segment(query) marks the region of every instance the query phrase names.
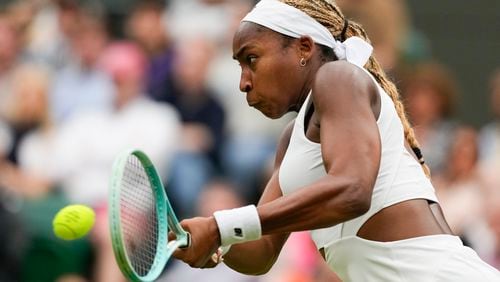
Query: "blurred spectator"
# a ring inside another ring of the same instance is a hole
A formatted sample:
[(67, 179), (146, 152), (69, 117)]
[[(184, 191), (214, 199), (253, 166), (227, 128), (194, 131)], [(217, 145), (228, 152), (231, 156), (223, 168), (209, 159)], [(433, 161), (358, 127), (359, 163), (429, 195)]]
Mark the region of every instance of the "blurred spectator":
[(405, 78), (402, 94), (406, 104), (408, 113), (416, 134), (417, 139), (420, 143), (425, 160), (433, 173), (438, 173), (444, 168), (448, 150), (451, 146), (453, 133), (456, 123), (453, 119), (455, 104), (458, 94), (455, 82), (450, 72), (441, 64), (433, 62), (418, 64), (411, 70)]
[(80, 21), (81, 6), (78, 0), (53, 0), (51, 1), (43, 1), (39, 2), (33, 1), (36, 7), (36, 12), (32, 18), (28, 33), (26, 50), (36, 61), (42, 63), (55, 70), (58, 70), (72, 63), (72, 58), (70, 42), (75, 39)]
[(402, 51), (404, 41), (409, 29), (409, 19), (405, 0), (371, 0), (359, 1), (337, 0), (338, 5), (347, 17), (362, 24), (368, 35), (374, 48), (374, 55), (382, 66), (384, 70), (389, 71), (396, 67)]
[[(19, 140), (18, 153), (18, 164), (4, 162), (0, 167), (0, 185), (3, 189), (0, 194), (8, 197), (11, 204), (9, 210), (15, 208), (18, 213), (11, 216), (9, 220), (15, 219), (22, 228), (23, 233), (9, 239), (10, 244), (16, 245), (21, 238), (25, 238), (26, 242), (25, 248), (18, 248), (17, 255), (21, 255), (21, 281), (53, 281), (59, 277), (71, 273), (75, 276), (84, 277), (89, 274), (89, 270), (91, 251), (89, 243), (86, 239), (73, 242), (64, 242), (54, 237), (51, 227), (51, 221), (56, 211), (68, 203), (66, 199), (56, 190), (56, 176), (59, 170), (58, 163), (54, 161), (58, 151), (56, 130), (52, 126), (48, 113), (48, 93), (50, 86), (50, 77), (48, 71), (40, 66), (28, 64), (17, 66), (13, 73), (14, 82), (12, 88), (15, 99), (12, 107), (13, 119), (16, 125), (31, 129)], [(11, 226), (8, 230), (17, 230)]]
[(12, 71), (17, 63), (20, 59), (21, 47), (21, 43), (20, 34), (14, 25), (3, 12), (0, 11), (0, 118), (9, 120), (10, 116), (11, 106), (13, 97), (11, 88), (12, 80)]
[(341, 0), (337, 0), (338, 5), (344, 13), (346, 17), (360, 23), (366, 31), (374, 48), (374, 55), (382, 66), (385, 71), (396, 76), (400, 76), (407, 64), (413, 64), (429, 57), (430, 53), (428, 43), (422, 34), (419, 33), (412, 25), (408, 9), (406, 0), (365, 0), (361, 1)]
[(500, 69), (498, 69), (492, 75), (490, 83), (490, 105), (493, 116), (493, 120), (483, 126), (480, 132), (480, 153), (481, 165), (484, 173), (488, 180), (490, 189), (500, 190), (500, 176), (498, 172), (500, 171)]
[(109, 171), (114, 158), (120, 151), (132, 147), (145, 150), (161, 171), (165, 171), (169, 162), (177, 148), (179, 137), (179, 125), (177, 112), (170, 106), (166, 104), (160, 104), (148, 99), (144, 93), (145, 58), (141, 50), (131, 42), (114, 43), (105, 50), (100, 65), (113, 80), (115, 90), (112, 110), (103, 110), (99, 108), (88, 109), (75, 115), (62, 126), (60, 148), (63, 174), (70, 177), (65, 180), (65, 188), (72, 200), (79, 202), (94, 203), (106, 200)]
[[(126, 23), (129, 13), (134, 9), (135, 5), (139, 4), (145, 0), (96, 0), (102, 3), (107, 13), (108, 23), (108, 28), (113, 38), (117, 39), (121, 39), (125, 38), (126, 32)], [(160, 2), (160, 1), (169, 3), (169, 0), (154, 0)]]
[(98, 108), (105, 109), (110, 107), (113, 99), (113, 89), (109, 76), (98, 68), (100, 57), (108, 42), (108, 38), (103, 18), (99, 15), (93, 14), (91, 10), (87, 10), (81, 9), (78, 13), (79, 24), (74, 36), (70, 39), (71, 50), (75, 60), (73, 63), (60, 70), (55, 76), (54, 88), (51, 94), (51, 98), (50, 102), (52, 114), (56, 123), (60, 124), (76, 112), (82, 109), (91, 108)]
[(15, 188), (17, 193), (30, 198), (37, 198), (47, 194), (53, 185), (53, 176), (57, 168), (52, 165), (54, 163), (48, 162), (55, 149), (53, 146), (54, 136), (48, 114), (48, 92), (50, 88), (50, 77), (48, 72), (42, 67), (35, 65), (26, 65), (17, 66), (13, 73), (13, 80), (12, 91), (14, 99), (11, 109), (12, 123), (18, 132), (22, 130), (26, 133), (19, 140), (16, 152), (16, 158), (18, 165), (14, 163), (4, 165), (3, 172), (0, 182), (5, 186)]
[(440, 174), (434, 174), (433, 178), (433, 182), (436, 188), (436, 192), (445, 216), (453, 232), (460, 237), (473, 248), (477, 247), (481, 242), (473, 241), (478, 237), (473, 233), (479, 231), (478, 226), (484, 225), (486, 221), (485, 212), (485, 208), (487, 193), (484, 180), (479, 170), (478, 163), (478, 147), (477, 132), (473, 128), (467, 127), (461, 127), (456, 130), (452, 136), (452, 143), (447, 154), (446, 167)]
[(147, 73), (147, 94), (157, 100), (162, 100), (165, 92), (172, 91), (172, 78), (174, 54), (174, 49), (163, 19), (165, 8), (163, 1), (153, 0), (147, 0), (138, 2), (129, 16), (127, 28), (129, 36), (139, 44), (145, 51), (149, 59), (149, 65)]
[[(19, 233), (21, 229), (17, 216), (10, 211), (7, 202), (9, 199), (4, 190), (5, 189), (0, 179), (0, 230), (4, 230), (0, 235), (0, 281), (14, 281), (19, 280), (20, 262), (20, 250), (22, 247), (22, 237)], [(11, 131), (7, 123), (0, 117), (0, 177), (5, 163), (7, 155), (10, 150), (12, 142), (12, 136)]]
[[(170, 4), (167, 13), (169, 32), (175, 40), (181, 40), (187, 38), (202, 36), (218, 41), (225, 35), (227, 20), (225, 9), (225, 4), (219, 5), (219, 3), (209, 3), (209, 1), (203, 0), (169, 0)], [(240, 0), (232, 0), (236, 2)], [(224, 1), (228, 3), (232, 1)]]
[(206, 81), (207, 71), (213, 52), (211, 43), (206, 39), (201, 37), (194, 39), (187, 39), (177, 44), (176, 49), (177, 55), (174, 68), (174, 90), (170, 93), (165, 93), (165, 101), (173, 104), (180, 114), (183, 124), (183, 134), (182, 147), (175, 159), (168, 184), (174, 203), (177, 203), (180, 217), (192, 215), (195, 200), (205, 184), (216, 173), (220, 148), (225, 136), (225, 113), (212, 90), (207, 87)]
[(175, 62), (174, 77), (174, 91), (170, 101), (179, 111), (183, 120), (186, 137), (184, 145), (189, 150), (208, 153), (213, 160), (217, 159), (217, 154), (223, 141), (224, 136), (225, 118), (225, 114), (224, 110), (216, 98), (216, 94), (207, 86), (206, 79), (209, 65), (213, 56), (213, 47), (207, 39), (200, 38), (196, 39), (188, 39), (179, 43), (177, 47), (177, 52), (178, 56)]

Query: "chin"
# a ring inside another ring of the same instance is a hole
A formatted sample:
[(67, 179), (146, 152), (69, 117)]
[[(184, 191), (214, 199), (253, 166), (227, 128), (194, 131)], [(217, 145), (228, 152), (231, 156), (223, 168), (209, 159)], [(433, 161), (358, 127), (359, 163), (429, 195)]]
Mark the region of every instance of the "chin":
[(282, 117), (285, 113), (273, 112), (269, 112), (264, 110), (260, 110), (260, 109), (258, 110), (268, 118), (273, 119), (278, 119)]
[(258, 103), (258, 104), (253, 106), (256, 109), (262, 113), (262, 114), (268, 118), (273, 119), (278, 119), (280, 118), (287, 113), (286, 109), (284, 112), (282, 109), (276, 107), (270, 106), (268, 105), (270, 104)]

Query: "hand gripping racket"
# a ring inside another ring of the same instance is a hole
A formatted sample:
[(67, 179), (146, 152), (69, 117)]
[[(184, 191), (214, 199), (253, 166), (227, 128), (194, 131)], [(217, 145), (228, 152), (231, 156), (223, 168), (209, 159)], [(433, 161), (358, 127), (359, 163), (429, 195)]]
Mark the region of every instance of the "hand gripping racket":
[[(130, 150), (119, 154), (113, 165), (111, 181), (109, 202), (110, 210), (109, 215), (111, 238), (116, 261), (123, 274), (132, 281), (153, 281), (160, 276), (169, 258), (177, 248), (188, 247), (190, 243), (190, 234), (183, 230), (170, 204), (159, 176), (150, 159), (142, 152), (138, 150)], [(176, 240), (168, 241), (169, 229), (176, 234)]]

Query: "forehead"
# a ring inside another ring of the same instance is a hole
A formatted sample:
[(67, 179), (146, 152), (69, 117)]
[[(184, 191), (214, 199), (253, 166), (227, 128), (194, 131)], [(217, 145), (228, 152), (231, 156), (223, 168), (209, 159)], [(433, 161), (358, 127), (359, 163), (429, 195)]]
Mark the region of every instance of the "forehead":
[(243, 48), (256, 47), (270, 47), (277, 44), (281, 42), (281, 38), (279, 34), (267, 28), (254, 23), (248, 22), (242, 22), (236, 32), (233, 39), (233, 51), (236, 55), (239, 50)]

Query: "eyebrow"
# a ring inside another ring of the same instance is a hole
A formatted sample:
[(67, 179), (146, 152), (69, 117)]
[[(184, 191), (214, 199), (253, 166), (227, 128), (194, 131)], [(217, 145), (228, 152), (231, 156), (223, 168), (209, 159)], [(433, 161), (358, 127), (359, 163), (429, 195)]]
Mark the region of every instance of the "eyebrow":
[(249, 46), (250, 45), (246, 44), (238, 50), (234, 56), (233, 54), (233, 59), (235, 60), (239, 60), (238, 59), (245, 50), (249, 48)]

